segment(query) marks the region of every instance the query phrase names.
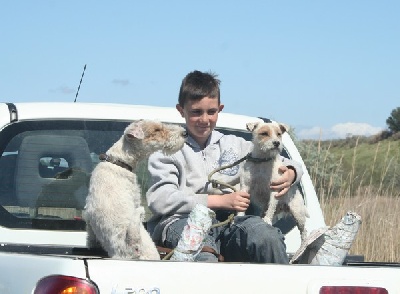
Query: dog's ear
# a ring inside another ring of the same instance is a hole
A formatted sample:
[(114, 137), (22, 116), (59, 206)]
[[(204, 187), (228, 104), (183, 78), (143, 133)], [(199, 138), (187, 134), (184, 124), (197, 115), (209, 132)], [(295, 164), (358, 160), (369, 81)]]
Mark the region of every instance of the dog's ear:
[(279, 125), (280, 129), (282, 132), (283, 133), (287, 132), (288, 130), (289, 132), (289, 127), (287, 125), (280, 123)]
[(142, 127), (140, 123), (135, 123), (130, 126), (126, 135), (128, 138), (129, 139), (135, 138), (140, 139), (144, 139), (144, 133)]
[(259, 123), (257, 122), (250, 122), (246, 124), (246, 126), (247, 130), (251, 132), (256, 128)]

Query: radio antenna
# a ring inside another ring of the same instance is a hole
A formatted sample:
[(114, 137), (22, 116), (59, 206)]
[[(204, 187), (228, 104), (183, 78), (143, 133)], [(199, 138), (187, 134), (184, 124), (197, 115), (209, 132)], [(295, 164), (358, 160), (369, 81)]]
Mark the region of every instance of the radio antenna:
[(82, 74), (78, 88), (76, 94), (74, 102), (75, 103), (77, 99), (78, 95), (81, 85), (84, 75), (86, 68), (86, 64), (85, 64)]

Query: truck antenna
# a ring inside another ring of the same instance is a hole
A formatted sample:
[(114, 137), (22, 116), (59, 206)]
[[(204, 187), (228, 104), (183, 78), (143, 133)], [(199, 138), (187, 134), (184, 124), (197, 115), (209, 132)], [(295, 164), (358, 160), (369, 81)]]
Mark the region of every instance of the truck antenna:
[(74, 102), (75, 103), (77, 99), (78, 95), (81, 85), (84, 75), (86, 68), (86, 64), (85, 64), (82, 74), (78, 88), (76, 94)]

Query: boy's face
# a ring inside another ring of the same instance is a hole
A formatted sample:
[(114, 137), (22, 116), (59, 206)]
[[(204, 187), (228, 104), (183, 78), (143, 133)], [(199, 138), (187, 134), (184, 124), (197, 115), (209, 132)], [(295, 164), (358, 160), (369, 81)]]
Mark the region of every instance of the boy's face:
[(188, 131), (200, 146), (204, 147), (207, 140), (210, 134), (215, 127), (217, 122), (218, 117), (218, 113), (224, 108), (223, 104), (218, 105), (218, 98), (213, 98), (205, 97), (199, 100), (188, 100), (183, 108), (178, 104), (175, 106), (180, 113), (185, 119)]

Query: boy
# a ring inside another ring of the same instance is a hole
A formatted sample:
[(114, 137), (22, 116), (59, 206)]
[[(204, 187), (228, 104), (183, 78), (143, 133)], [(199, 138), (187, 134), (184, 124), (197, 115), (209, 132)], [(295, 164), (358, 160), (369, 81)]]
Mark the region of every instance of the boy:
[[(246, 211), (250, 203), (250, 195), (242, 191), (232, 192), (228, 190), (223, 194), (215, 194), (208, 180), (208, 175), (224, 161), (224, 165), (232, 163), (246, 155), (252, 149), (252, 143), (233, 135), (226, 135), (214, 130), (217, 122), (219, 112), (225, 107), (220, 101), (220, 82), (215, 74), (193, 71), (184, 78), (181, 84), (177, 108), (181, 116), (185, 118), (188, 137), (183, 148), (172, 156), (166, 156), (159, 152), (150, 156), (148, 166), (151, 177), (150, 187), (146, 195), (148, 204), (153, 214), (148, 223), (148, 227), (156, 244), (162, 246), (172, 248), (176, 247), (189, 215), (196, 204), (202, 204), (217, 212), (217, 221), (224, 221), (231, 212)], [(288, 263), (284, 238), (280, 230), (267, 224), (258, 216), (248, 215), (244, 216), (236, 216), (233, 223), (211, 229), (205, 239), (204, 246), (211, 248), (215, 254), (208, 252), (202, 252), (196, 257), (196, 261), (205, 261), (216, 262), (219, 254), (224, 256), (225, 261), (234, 261), (268, 263)], [(282, 159), (286, 166), (281, 169), (283, 174), (279, 181), (271, 184), (271, 188), (280, 191), (278, 197), (287, 192), (288, 188), (299, 181), (303, 172), (299, 164), (287, 159)], [(219, 172), (218, 179), (233, 186), (239, 183), (239, 165)]]

